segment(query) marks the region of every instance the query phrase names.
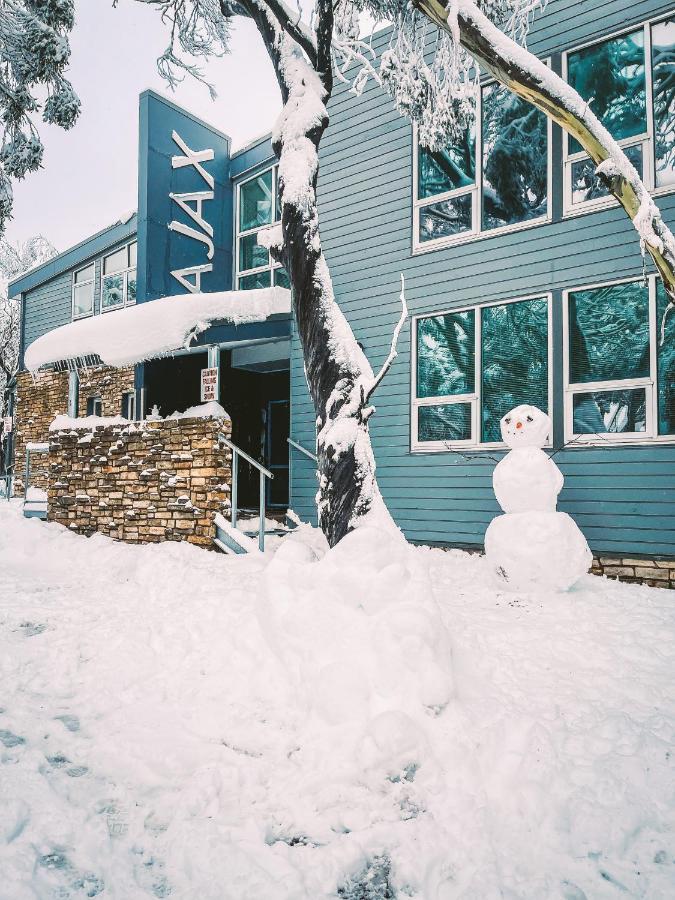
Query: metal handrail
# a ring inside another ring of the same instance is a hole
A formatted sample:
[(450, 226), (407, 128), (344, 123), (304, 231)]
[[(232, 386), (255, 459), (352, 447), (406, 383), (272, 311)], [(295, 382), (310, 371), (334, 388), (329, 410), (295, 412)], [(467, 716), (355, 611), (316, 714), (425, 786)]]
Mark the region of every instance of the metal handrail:
[(302, 453), (306, 456), (311, 459), (315, 462), (317, 462), (317, 455), (308, 450), (304, 447), (289, 437), (287, 441), (290, 446)]
[(259, 529), (258, 544), (260, 551), (264, 553), (265, 527), (265, 510), (266, 506), (265, 495), (265, 478), (273, 479), (274, 474), (222, 434), (219, 434), (219, 440), (231, 449), (233, 455), (232, 462), (231, 509), (231, 527), (236, 528), (238, 509), (238, 457), (242, 457), (260, 472), (259, 481), (260, 500), (259, 505)]

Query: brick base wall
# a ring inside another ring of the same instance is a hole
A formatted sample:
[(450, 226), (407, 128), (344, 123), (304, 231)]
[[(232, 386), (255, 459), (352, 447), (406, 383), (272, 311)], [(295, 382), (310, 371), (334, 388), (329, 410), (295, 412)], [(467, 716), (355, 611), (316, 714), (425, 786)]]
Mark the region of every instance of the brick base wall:
[(231, 452), (218, 439), (219, 433), (231, 436), (230, 419), (199, 418), (195, 419), (172, 419), (51, 432), (49, 457), (48, 518), (84, 535), (100, 532), (118, 540), (135, 543), (185, 540), (196, 545), (211, 547), (215, 535), (214, 516), (228, 507), (231, 481)]
[[(15, 415), (15, 449), (14, 454), (15, 468), (14, 492), (17, 497), (23, 494), (26, 444), (33, 442), (43, 443), (49, 441), (49, 426), (56, 415), (66, 414), (68, 405), (68, 385), (69, 377), (67, 372), (54, 373), (50, 372), (38, 373), (35, 378), (26, 372), (20, 372), (17, 376), (17, 401)], [(48, 480), (48, 461), (47, 454), (32, 454), (30, 484), (46, 491)]]
[(102, 416), (111, 417), (122, 415), (122, 398), (123, 394), (134, 390), (134, 367), (116, 368), (101, 366), (84, 371), (80, 369), (79, 376), (78, 413), (80, 417), (87, 416), (87, 400), (91, 397), (100, 397), (102, 402)]
[(591, 570), (592, 574), (603, 575), (628, 583), (640, 583), (656, 587), (675, 589), (675, 559), (666, 559), (660, 560), (619, 557), (594, 556)]

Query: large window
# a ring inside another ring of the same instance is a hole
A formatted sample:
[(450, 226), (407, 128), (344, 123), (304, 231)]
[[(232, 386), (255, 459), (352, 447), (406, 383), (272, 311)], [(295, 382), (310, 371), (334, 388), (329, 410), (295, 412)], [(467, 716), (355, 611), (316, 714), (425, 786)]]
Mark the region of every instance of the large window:
[(569, 291), (566, 296), (565, 327), (566, 382), (565, 399), (565, 437), (567, 441), (599, 443), (658, 439), (675, 435), (675, 326), (671, 318), (666, 321), (666, 339), (660, 347), (659, 331), (666, 304), (664, 288), (652, 277), (647, 281), (631, 281)]
[(102, 263), (101, 290), (101, 311), (104, 312), (136, 303), (136, 281), (137, 245), (135, 241), (104, 257)]
[(95, 264), (93, 263), (88, 266), (73, 273), (72, 296), (72, 313), (73, 319), (89, 316), (93, 314), (94, 303)]
[(415, 356), (412, 413), (412, 449), (443, 450), (458, 446), (476, 446), (501, 442), (499, 421), (503, 415), (516, 405), (529, 402), (548, 413), (550, 402), (550, 303), (548, 297), (537, 297), (420, 317), (415, 320)]
[(415, 139), (414, 245), (418, 249), (451, 243), (479, 233), (489, 233), (547, 219), (549, 211), (549, 127), (546, 116), (498, 84), (488, 84), (481, 89), (476, 118), (481, 124), (480, 130), (472, 124), (457, 143), (433, 154)]
[(268, 250), (257, 243), (258, 232), (280, 220), (280, 208), (278, 200), (277, 167), (259, 174), (239, 185), (237, 195), (236, 282), (237, 289), (248, 290), (278, 285), (284, 287), (290, 287), (289, 279), (285, 269), (274, 262)]
[[(675, 94), (672, 83), (675, 60), (675, 16), (656, 23), (649, 23), (622, 34), (566, 54), (565, 61), (567, 80), (588, 103), (601, 122), (624, 150), (648, 188), (655, 189), (675, 184)], [(604, 205), (613, 200), (595, 174), (595, 165), (574, 138), (565, 134), (565, 209), (572, 212)]]

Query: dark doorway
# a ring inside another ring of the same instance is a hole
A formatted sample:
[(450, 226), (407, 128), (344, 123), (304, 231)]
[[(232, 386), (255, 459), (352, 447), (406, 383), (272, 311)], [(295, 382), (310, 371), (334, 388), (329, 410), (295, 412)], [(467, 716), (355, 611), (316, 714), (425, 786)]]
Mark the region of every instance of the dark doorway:
[[(221, 360), (221, 403), (232, 419), (232, 440), (240, 448), (272, 470), (275, 476), (267, 489), (267, 505), (287, 509), (289, 496), (288, 487), (288, 475), (289, 397), (290, 393), (289, 372), (259, 372), (231, 367), (228, 353), (223, 353)], [(238, 497), (240, 506), (257, 508), (259, 501), (259, 471), (242, 460), (239, 464)]]
[(207, 352), (200, 352), (146, 362), (144, 369), (144, 381), (146, 392), (145, 403), (146, 413), (150, 415), (155, 405), (162, 417), (170, 416), (175, 412), (183, 412), (187, 409), (200, 404), (201, 370), (207, 367)]

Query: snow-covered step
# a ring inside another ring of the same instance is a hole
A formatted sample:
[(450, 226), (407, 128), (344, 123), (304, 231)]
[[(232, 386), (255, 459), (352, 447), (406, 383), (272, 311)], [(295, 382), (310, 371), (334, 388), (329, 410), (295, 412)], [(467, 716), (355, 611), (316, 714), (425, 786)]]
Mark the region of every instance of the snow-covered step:
[(233, 555), (240, 555), (252, 553), (259, 554), (259, 550), (257, 540), (254, 540), (243, 532), (236, 528), (218, 512), (215, 517), (216, 535), (214, 539), (214, 544), (223, 552)]

